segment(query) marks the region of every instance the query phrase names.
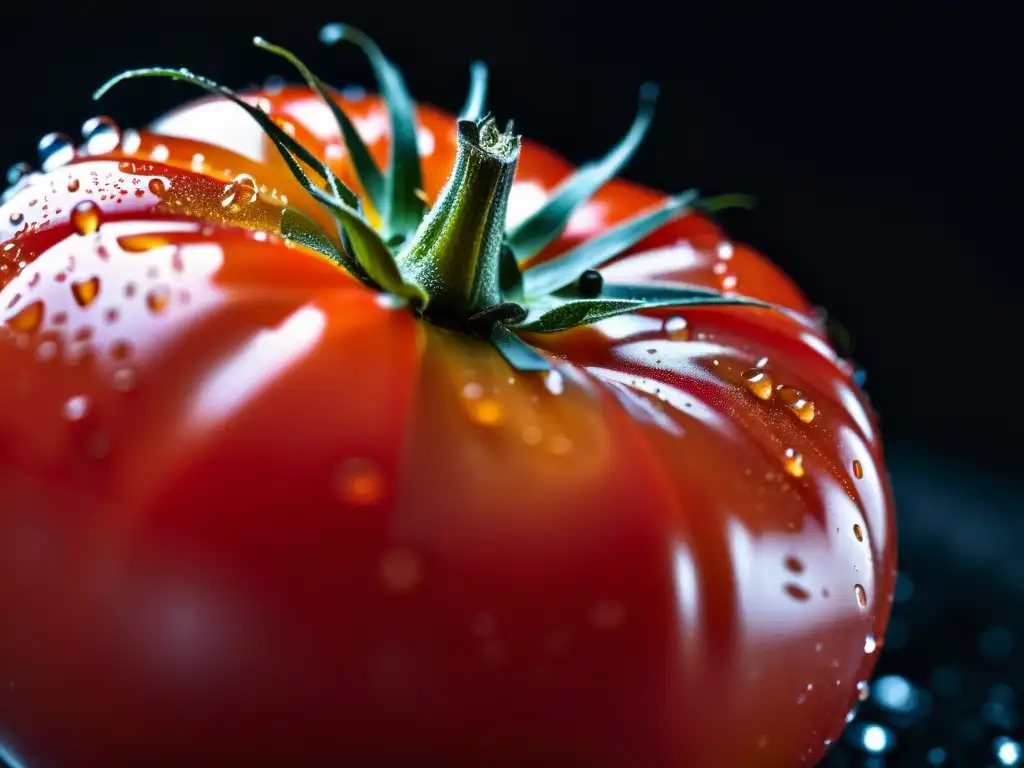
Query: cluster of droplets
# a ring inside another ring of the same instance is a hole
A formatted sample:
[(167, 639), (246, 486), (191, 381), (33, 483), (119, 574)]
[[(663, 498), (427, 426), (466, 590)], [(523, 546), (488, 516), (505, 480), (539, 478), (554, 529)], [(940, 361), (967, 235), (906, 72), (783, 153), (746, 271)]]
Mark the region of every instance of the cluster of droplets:
[(738, 279), (736, 275), (730, 271), (730, 265), (734, 256), (735, 249), (731, 242), (725, 241), (718, 244), (715, 250), (716, 260), (711, 269), (719, 280), (721, 291), (726, 294), (735, 294), (737, 290)]

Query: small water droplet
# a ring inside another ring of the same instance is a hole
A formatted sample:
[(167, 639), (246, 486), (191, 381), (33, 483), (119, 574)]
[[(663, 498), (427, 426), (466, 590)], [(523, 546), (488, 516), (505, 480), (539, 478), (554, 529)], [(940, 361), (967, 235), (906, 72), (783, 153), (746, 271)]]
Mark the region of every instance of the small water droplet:
[(858, 460), (854, 460), (852, 465), (854, 477), (857, 479), (863, 479), (863, 468), (861, 462)]
[(254, 202), (257, 198), (257, 183), (250, 174), (240, 174), (223, 188), (221, 199), (222, 207), (227, 208), (245, 206)]
[(798, 558), (792, 555), (790, 555), (784, 558), (784, 564), (787, 569), (788, 570), (795, 573), (801, 573), (804, 571), (805, 567), (802, 561)]
[(564, 392), (564, 378), (560, 372), (556, 370), (552, 370), (545, 376), (545, 386), (551, 394), (560, 395)]
[(394, 592), (408, 592), (414, 589), (420, 582), (422, 578), (422, 563), (418, 555), (407, 548), (394, 548), (385, 553), (380, 562), (380, 577), (385, 587)]
[(17, 226), (21, 224), (24, 219), (24, 215), (20, 212), (12, 212), (9, 217), (9, 221), (12, 226)]
[(614, 629), (624, 624), (626, 612), (621, 603), (605, 600), (597, 603), (593, 606), (590, 612), (590, 623), (595, 629), (602, 630), (609, 630)]
[(462, 395), (467, 413), (472, 421), (482, 426), (497, 426), (502, 423), (504, 416), (502, 407), (496, 398), (485, 395), (482, 387), (477, 383), (473, 382), (465, 385), (462, 391)]
[(858, 542), (863, 542), (863, 534), (862, 527), (858, 524), (853, 524), (853, 532), (855, 537)]
[(45, 135), (38, 144), (38, 150), (42, 171), (48, 172), (67, 164), (73, 160), (75, 155), (75, 149), (73, 141), (65, 134), (56, 132)]
[(37, 329), (41, 323), (44, 317), (44, 306), (42, 302), (37, 300), (32, 302), (24, 307), (16, 314), (7, 321), (7, 325), (15, 331), (24, 332), (31, 332)]
[(870, 633), (865, 636), (864, 646), (864, 650), (866, 654), (871, 654), (877, 649), (876, 637)]
[(128, 368), (121, 368), (114, 373), (113, 380), (113, 384), (116, 389), (121, 392), (128, 392), (134, 389), (136, 384), (136, 376), (133, 370)]
[(859, 606), (863, 608), (867, 606), (867, 597), (866, 592), (863, 586), (859, 584), (855, 584), (855, 593), (857, 601)]
[(120, 340), (113, 343), (110, 351), (111, 357), (115, 360), (123, 360), (131, 356), (133, 349), (130, 343), (124, 340)]
[(758, 398), (764, 400), (769, 400), (772, 396), (772, 391), (773, 383), (771, 377), (765, 372), (758, 368), (749, 368), (740, 375), (746, 387)]
[(107, 116), (100, 115), (90, 118), (83, 124), (81, 131), (85, 144), (86, 153), (90, 155), (97, 155), (109, 153), (117, 148), (121, 140), (121, 132), (119, 127), (113, 119)]
[(804, 397), (801, 391), (791, 387), (778, 387), (777, 389), (779, 400), (797, 416), (803, 423), (811, 423), (815, 417), (816, 413), (816, 409), (814, 403)]
[(801, 586), (790, 583), (786, 583), (783, 588), (785, 592), (795, 599), (802, 601), (809, 600), (811, 596), (809, 592)]
[(171, 294), (168, 288), (161, 286), (148, 291), (146, 298), (146, 303), (149, 310), (154, 313), (159, 313), (165, 310), (169, 303)]
[(84, 418), (88, 412), (89, 403), (85, 395), (77, 395), (66, 401), (63, 408), (63, 413), (65, 418), (70, 421), (78, 421)]
[(76, 233), (83, 236), (95, 233), (99, 229), (101, 218), (101, 212), (99, 206), (91, 200), (82, 200), (73, 207), (70, 218), (73, 229)]
[(78, 178), (72, 177), (67, 181), (67, 191), (73, 193), (78, 191), (80, 187), (80, 182)]
[(683, 341), (690, 339), (690, 330), (687, 321), (682, 317), (678, 316), (674, 316), (666, 319), (663, 324), (663, 330), (670, 340)]
[(91, 305), (95, 300), (99, 294), (101, 285), (99, 277), (94, 276), (86, 280), (73, 282), (71, 286), (72, 293), (79, 306), (85, 308)]
[(36, 349), (36, 357), (38, 361), (45, 362), (54, 359), (58, 351), (58, 347), (56, 342), (52, 340), (46, 340), (41, 342)]
[(785, 450), (783, 464), (785, 471), (790, 475), (796, 478), (800, 478), (804, 475), (803, 458), (800, 453), (791, 448)]
[(366, 458), (350, 458), (342, 462), (336, 470), (333, 482), (336, 493), (343, 502), (352, 506), (368, 506), (378, 504), (384, 499), (386, 492), (386, 477), (377, 464)]

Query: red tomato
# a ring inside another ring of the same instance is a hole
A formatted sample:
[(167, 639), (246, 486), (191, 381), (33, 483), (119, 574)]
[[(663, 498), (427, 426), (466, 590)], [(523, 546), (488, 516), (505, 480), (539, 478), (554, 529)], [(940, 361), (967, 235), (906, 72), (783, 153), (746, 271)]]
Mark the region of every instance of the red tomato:
[[(296, 182), (262, 131), (240, 108), (222, 99), (204, 99), (177, 110), (106, 154), (79, 153), (72, 163), (40, 175), (8, 199), (0, 212), (0, 488), (0, 746), (30, 766), (260, 762), (369, 762), (674, 766), (788, 766), (816, 761), (839, 734), (877, 657), (893, 593), (895, 553), (893, 510), (875, 415), (822, 331), (770, 310), (724, 306), (647, 310), (559, 333), (523, 335), (555, 364), (549, 372), (517, 372), (485, 341), (431, 324), (391, 304), (328, 261), (278, 235), (281, 204), (290, 203), (329, 227), (331, 218)], [(808, 301), (776, 266), (693, 213), (664, 227), (602, 271), (606, 281), (672, 281), (729, 289), (812, 316)], [(358, 186), (327, 106), (305, 87), (249, 94), (348, 183)], [(543, 260), (664, 199), (656, 192), (616, 179), (580, 208)], [(508, 218), (523, 218), (573, 169), (551, 151), (524, 140)], [(434, 201), (456, 159), (455, 120), (443, 111), (418, 107), (425, 196)], [(389, 129), (384, 103), (369, 97), (341, 101), (380, 164), (386, 161)]]

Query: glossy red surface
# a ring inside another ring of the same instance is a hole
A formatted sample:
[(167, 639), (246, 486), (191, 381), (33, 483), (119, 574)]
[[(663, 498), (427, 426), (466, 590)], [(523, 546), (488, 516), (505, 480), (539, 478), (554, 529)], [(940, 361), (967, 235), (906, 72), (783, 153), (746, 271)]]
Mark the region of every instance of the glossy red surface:
[[(0, 208), (0, 488), (0, 743), (33, 768), (162, 759), (185, 765), (250, 757), (307, 764), (321, 758), (612, 765), (788, 766), (816, 760), (839, 733), (877, 656), (892, 597), (895, 551), (892, 503), (874, 414), (822, 332), (767, 311), (734, 307), (645, 312), (531, 340), (557, 362), (552, 373), (517, 374), (487, 345), (426, 324), (387, 303), (324, 260), (275, 234), (284, 200), (330, 223), (290, 176), (259, 129), (235, 106), (205, 99), (167, 116), (108, 155), (85, 156), (30, 181)], [(602, 272), (608, 281), (680, 280), (743, 293), (812, 314), (804, 296), (770, 261), (695, 215), (663, 229)], [(253, 95), (356, 187), (327, 108), (303, 88)], [(615, 180), (579, 211), (543, 259), (660, 200), (658, 193)], [(527, 140), (512, 196), (510, 222), (526, 215), (571, 168), (564, 160)], [(424, 106), (419, 113), (426, 194), (432, 201), (455, 159), (454, 119)], [(388, 122), (378, 99), (345, 102), (380, 163), (386, 159)], [(245, 186), (225, 187), (243, 172), (255, 178), (258, 199), (248, 204)]]

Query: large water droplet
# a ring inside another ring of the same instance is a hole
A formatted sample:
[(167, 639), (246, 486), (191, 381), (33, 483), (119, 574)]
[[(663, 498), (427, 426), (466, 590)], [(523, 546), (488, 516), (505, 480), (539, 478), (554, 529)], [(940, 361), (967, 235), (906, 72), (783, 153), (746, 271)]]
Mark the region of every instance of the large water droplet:
[(71, 286), (72, 293), (77, 303), (84, 308), (89, 306), (94, 302), (100, 291), (100, 281), (99, 277), (94, 276), (84, 281), (73, 282)]
[(154, 178), (149, 181), (148, 186), (149, 191), (158, 197), (163, 197), (166, 193), (166, 184), (161, 178)]
[(785, 452), (783, 464), (785, 471), (790, 475), (796, 478), (800, 478), (804, 475), (803, 458), (800, 453), (789, 447)]
[(382, 501), (386, 493), (386, 477), (375, 462), (363, 458), (352, 458), (342, 462), (336, 471), (333, 482), (336, 494), (345, 503), (352, 506), (370, 506)]
[(14, 330), (21, 332), (31, 332), (37, 329), (41, 323), (44, 317), (44, 306), (42, 302), (37, 300), (25, 306), (15, 315), (7, 320), (7, 325)]
[(855, 584), (855, 593), (857, 601), (859, 606), (863, 608), (867, 606), (867, 597), (866, 592), (863, 586), (859, 584)]
[(99, 228), (101, 220), (101, 211), (98, 205), (91, 200), (81, 200), (72, 210), (70, 219), (73, 230), (80, 235), (87, 235), (95, 233)]
[(771, 377), (765, 372), (758, 368), (749, 368), (740, 375), (745, 385), (754, 395), (763, 400), (768, 400), (772, 397), (773, 385)]
[(117, 148), (121, 140), (121, 132), (119, 127), (111, 117), (101, 115), (90, 118), (83, 124), (81, 131), (85, 144), (86, 153), (90, 155), (97, 155), (109, 153)]
[(791, 387), (778, 387), (778, 399), (797, 416), (802, 422), (807, 423), (812, 422), (816, 414), (815, 406), (813, 402), (805, 398), (801, 391)]
[(674, 316), (666, 319), (663, 324), (663, 331), (671, 340), (680, 341), (684, 341), (690, 339), (690, 330), (687, 321), (682, 317), (678, 316)]
[(48, 172), (67, 164), (73, 160), (75, 155), (75, 149), (73, 141), (66, 134), (53, 132), (46, 135), (39, 141), (38, 148), (42, 171)]
[(225, 208), (235, 208), (251, 204), (257, 199), (258, 189), (255, 179), (251, 175), (242, 173), (224, 187), (221, 198), (221, 205)]
[(380, 578), (386, 588), (395, 592), (408, 592), (414, 589), (420, 582), (422, 578), (422, 562), (418, 555), (407, 548), (394, 548), (385, 553), (380, 562)]

